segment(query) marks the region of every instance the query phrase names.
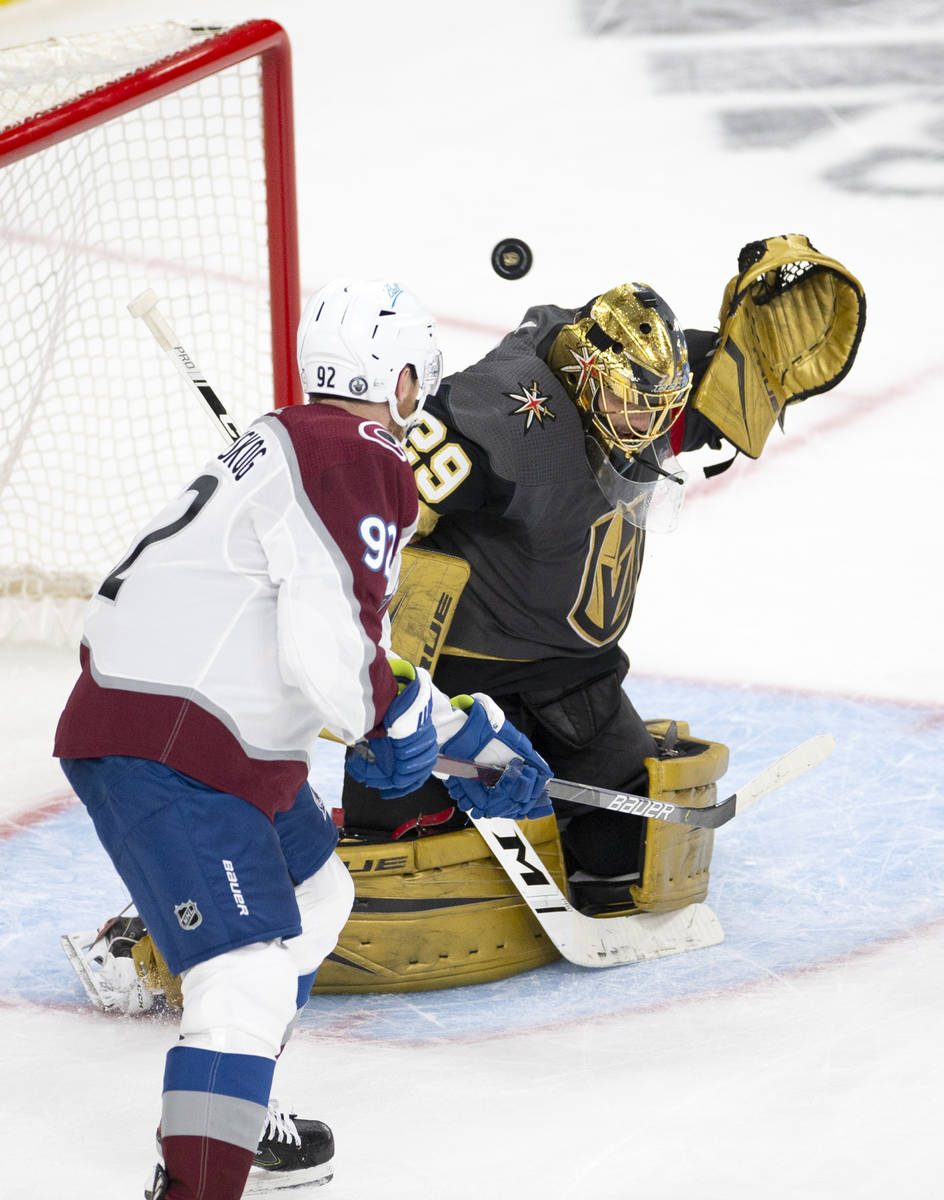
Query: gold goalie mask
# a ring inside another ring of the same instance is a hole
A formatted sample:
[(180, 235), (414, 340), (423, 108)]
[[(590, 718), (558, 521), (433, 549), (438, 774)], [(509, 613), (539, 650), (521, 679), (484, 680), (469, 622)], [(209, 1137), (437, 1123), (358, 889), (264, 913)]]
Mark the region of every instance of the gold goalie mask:
[(786, 406), (834, 387), (844, 378), (855, 358), (864, 327), (866, 308), (862, 285), (838, 261), (817, 251), (803, 234), (787, 234), (744, 245), (738, 259), (739, 274), (727, 283), (721, 307), (718, 345), (693, 398), (693, 407), (707, 417), (733, 445), (750, 457), (758, 458), (776, 421), (782, 421)]
[(692, 384), (685, 337), (671, 309), (653, 289), (643, 284), (628, 282), (603, 293), (556, 336), (547, 362), (564, 385), (583, 417), (587, 436), (588, 459), (605, 497), (639, 528), (673, 528), (681, 503), (685, 477), (672, 457), (666, 435), (683, 412)]

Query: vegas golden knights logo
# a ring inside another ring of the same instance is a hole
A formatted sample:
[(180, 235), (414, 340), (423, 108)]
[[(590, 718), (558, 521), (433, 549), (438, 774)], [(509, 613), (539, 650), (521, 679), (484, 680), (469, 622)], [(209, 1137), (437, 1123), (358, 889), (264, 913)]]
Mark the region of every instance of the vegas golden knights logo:
[(579, 596), (568, 617), (569, 624), (586, 641), (600, 645), (612, 640), (622, 632), (628, 619), (641, 564), (642, 534), (617, 511), (601, 518), (591, 527), (591, 539), (585, 562)]

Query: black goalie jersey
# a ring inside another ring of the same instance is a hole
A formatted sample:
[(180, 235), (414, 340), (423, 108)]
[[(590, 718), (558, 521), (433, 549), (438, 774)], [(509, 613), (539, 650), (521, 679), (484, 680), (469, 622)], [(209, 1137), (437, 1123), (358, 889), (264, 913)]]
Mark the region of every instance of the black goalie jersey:
[[(463, 687), (503, 692), (586, 680), (609, 668), (619, 658), (618, 640), (629, 622), (644, 549), (644, 533), (622, 517), (603, 496), (588, 464), (583, 426), (577, 408), (544, 360), (561, 325), (574, 321), (575, 311), (544, 305), (528, 310), (521, 325), (479, 362), (446, 380), (410, 434), (408, 446), (420, 498), (438, 519), (422, 546), (464, 558), (472, 570), (456, 612), (437, 677), (448, 692), (452, 677)], [(683, 450), (716, 441), (716, 431), (689, 409)], [(712, 335), (692, 333), (689, 341), (710, 344)]]

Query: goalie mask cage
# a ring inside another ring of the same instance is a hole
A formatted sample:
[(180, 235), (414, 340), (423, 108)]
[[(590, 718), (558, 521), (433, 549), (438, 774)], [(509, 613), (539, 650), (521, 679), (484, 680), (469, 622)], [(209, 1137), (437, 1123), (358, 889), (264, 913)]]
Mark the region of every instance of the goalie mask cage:
[(0, 639), (74, 640), (86, 600), (140, 529), (222, 448), (218, 433), (147, 330), (126, 311), (129, 301), (150, 286), (241, 429), (263, 411), (302, 400), (294, 363), (299, 297), (290, 54), (286, 33), (273, 21), (259, 20), (228, 27), (197, 27), (171, 22), (0, 50), (0, 282), (3, 304), (0, 326)]

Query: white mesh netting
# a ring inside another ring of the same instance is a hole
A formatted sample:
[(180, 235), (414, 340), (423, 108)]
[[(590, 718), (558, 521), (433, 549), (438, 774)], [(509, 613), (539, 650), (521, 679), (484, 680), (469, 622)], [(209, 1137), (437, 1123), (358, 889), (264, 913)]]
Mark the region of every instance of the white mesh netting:
[[(220, 436), (142, 324), (131, 317), (126, 305), (148, 286), (156, 289), (163, 310), (241, 427), (273, 403), (260, 61), (255, 57), (12, 163), (0, 162), (0, 287), (5, 301), (0, 333), (0, 599), (0, 637), (55, 636), (60, 609), (72, 637), (76, 607), (121, 556), (132, 535), (222, 447)], [(0, 129), (17, 124), (29, 113), (45, 111), (209, 37), (207, 31), (171, 24), (0, 51)]]

